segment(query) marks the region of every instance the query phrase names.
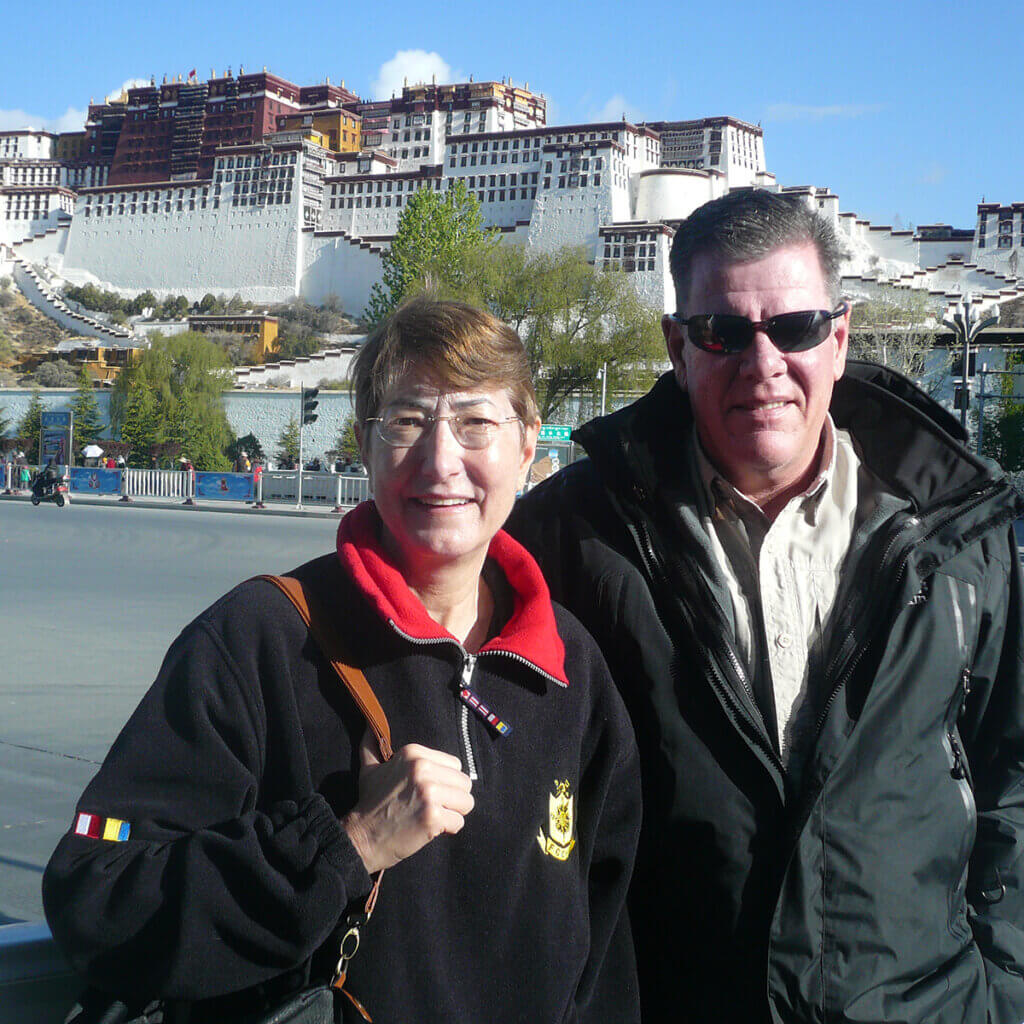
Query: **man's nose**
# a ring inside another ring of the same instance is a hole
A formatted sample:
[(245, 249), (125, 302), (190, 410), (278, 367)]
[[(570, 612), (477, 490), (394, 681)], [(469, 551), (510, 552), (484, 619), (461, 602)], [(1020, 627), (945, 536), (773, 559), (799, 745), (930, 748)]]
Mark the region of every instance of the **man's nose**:
[(784, 355), (774, 344), (768, 334), (761, 330), (756, 330), (751, 344), (741, 353), (741, 370), (748, 375), (764, 378), (779, 375), (786, 372), (787, 365)]

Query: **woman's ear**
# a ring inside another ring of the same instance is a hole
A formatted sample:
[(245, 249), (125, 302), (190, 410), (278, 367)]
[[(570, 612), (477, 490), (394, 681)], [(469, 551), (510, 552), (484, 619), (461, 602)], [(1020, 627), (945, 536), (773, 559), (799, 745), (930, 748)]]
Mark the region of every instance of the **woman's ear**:
[(525, 423), (523, 427), (523, 443), (518, 478), (519, 489), (523, 488), (527, 481), (530, 468), (534, 462), (539, 432), (541, 425), (541, 421), (538, 417), (533, 423)]

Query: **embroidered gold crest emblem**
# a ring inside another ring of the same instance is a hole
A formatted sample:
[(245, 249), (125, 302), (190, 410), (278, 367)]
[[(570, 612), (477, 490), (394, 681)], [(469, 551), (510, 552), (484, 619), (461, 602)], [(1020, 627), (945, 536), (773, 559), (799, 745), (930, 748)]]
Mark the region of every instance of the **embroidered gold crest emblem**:
[(545, 835), (543, 829), (538, 831), (537, 840), (543, 852), (560, 861), (566, 861), (576, 842), (574, 835), (575, 824), (574, 817), (574, 798), (571, 794), (569, 780), (560, 781), (555, 780), (555, 793), (549, 794), (549, 834)]

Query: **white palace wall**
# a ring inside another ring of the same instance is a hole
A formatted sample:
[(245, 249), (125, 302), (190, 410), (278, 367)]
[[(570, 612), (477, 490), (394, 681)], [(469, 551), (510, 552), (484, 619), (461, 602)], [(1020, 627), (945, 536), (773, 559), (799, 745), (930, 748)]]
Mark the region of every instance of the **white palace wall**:
[(358, 316), (365, 308), (373, 285), (381, 277), (381, 251), (379, 247), (362, 243), (343, 232), (304, 233), (305, 241), (304, 250), (305, 262), (299, 290), (303, 298), (314, 304), (322, 304), (331, 296), (335, 296), (348, 314)]
[(192, 210), (186, 215), (170, 212), (83, 216), (81, 198), (69, 234), (63, 265), (70, 277), (77, 270), (88, 272), (105, 285), (130, 296), (149, 289), (158, 295), (181, 294), (196, 302), (208, 292), (222, 291), (254, 302), (286, 301), (298, 292), (301, 263), (301, 210), (298, 202), (270, 206), (234, 207), (225, 204), (220, 209)]

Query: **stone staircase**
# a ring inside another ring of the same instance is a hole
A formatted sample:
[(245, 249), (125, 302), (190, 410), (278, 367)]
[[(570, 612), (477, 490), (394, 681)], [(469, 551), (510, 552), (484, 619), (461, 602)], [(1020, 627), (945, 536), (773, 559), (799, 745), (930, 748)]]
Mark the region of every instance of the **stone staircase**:
[(111, 346), (123, 346), (134, 339), (133, 333), (128, 329), (119, 325), (104, 322), (72, 308), (36, 268), (19, 254), (15, 246), (7, 246), (7, 252), (2, 261), (11, 265), (15, 282), (25, 297), (37, 310), (79, 336), (95, 338)]

